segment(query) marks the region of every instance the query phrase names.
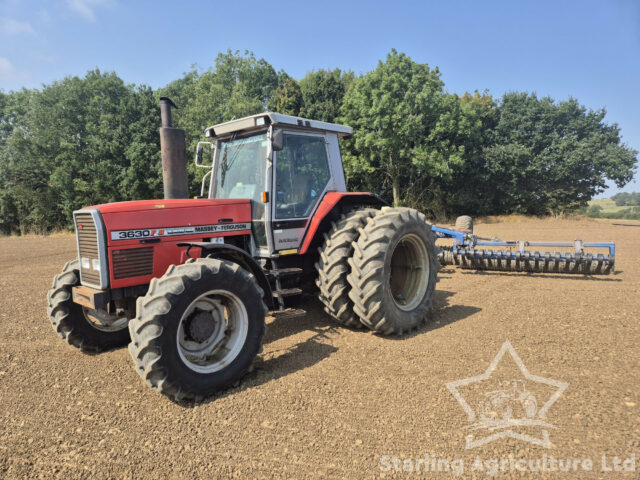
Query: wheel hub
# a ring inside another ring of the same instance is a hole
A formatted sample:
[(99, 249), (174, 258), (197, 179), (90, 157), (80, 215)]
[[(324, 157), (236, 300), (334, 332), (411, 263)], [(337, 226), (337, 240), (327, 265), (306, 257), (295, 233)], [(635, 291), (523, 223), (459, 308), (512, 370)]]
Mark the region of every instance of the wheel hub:
[(410, 311), (417, 307), (423, 299), (428, 286), (429, 270), (429, 258), (423, 242), (417, 235), (409, 234), (400, 239), (394, 248), (391, 259), (389, 283), (393, 300), (398, 308), (405, 311)]
[(233, 361), (243, 347), (248, 331), (248, 317), (246, 309), (237, 296), (227, 290), (212, 290), (201, 295), (192, 302), (186, 310), (179, 322), (177, 334), (178, 353), (187, 367), (199, 373), (212, 373), (220, 370)]
[(198, 311), (191, 316), (188, 322), (187, 332), (190, 338), (196, 342), (201, 343), (207, 340), (214, 332), (216, 326), (216, 322), (211, 312), (202, 311)]

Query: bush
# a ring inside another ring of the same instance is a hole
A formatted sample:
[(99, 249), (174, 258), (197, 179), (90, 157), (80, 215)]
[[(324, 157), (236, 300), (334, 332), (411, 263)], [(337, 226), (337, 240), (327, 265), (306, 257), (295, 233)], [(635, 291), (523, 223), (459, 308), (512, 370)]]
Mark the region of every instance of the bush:
[(600, 218), (602, 215), (603, 208), (601, 206), (597, 205), (593, 205), (588, 207), (584, 210), (584, 214), (588, 217), (595, 218)]

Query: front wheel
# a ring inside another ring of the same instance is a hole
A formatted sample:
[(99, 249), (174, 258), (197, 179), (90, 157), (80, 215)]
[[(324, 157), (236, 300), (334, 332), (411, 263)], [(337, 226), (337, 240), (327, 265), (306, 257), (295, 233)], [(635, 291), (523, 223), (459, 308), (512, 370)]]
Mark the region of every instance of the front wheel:
[(177, 401), (198, 400), (235, 385), (248, 372), (255, 357), (261, 348), (265, 327), (264, 317), (267, 311), (262, 299), (263, 293), (253, 275), (232, 262), (208, 258), (204, 258), (169, 268), (161, 278), (152, 280), (147, 295), (138, 299), (136, 318), (130, 322), (131, 343), (129, 349), (141, 377), (153, 388)]
[(123, 310), (112, 315), (103, 310), (88, 309), (73, 302), (72, 295), (72, 287), (80, 285), (79, 262), (75, 260), (66, 264), (60, 274), (56, 275), (51, 289), (48, 293), (48, 312), (52, 326), (58, 335), (69, 344), (86, 352), (98, 352), (126, 345), (129, 340), (129, 333), (127, 328), (128, 318)]

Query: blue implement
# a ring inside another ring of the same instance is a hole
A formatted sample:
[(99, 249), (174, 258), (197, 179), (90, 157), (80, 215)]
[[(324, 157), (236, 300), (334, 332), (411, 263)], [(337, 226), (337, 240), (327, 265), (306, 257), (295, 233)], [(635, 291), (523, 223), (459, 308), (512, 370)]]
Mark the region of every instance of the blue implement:
[[(512, 271), (547, 273), (559, 273), (592, 275), (613, 273), (615, 263), (615, 244), (611, 242), (587, 242), (577, 239), (572, 242), (559, 242), (507, 241), (480, 237), (471, 233), (454, 230), (436, 226), (431, 227), (437, 239), (453, 239), (452, 245), (440, 247), (439, 260), (442, 265), (457, 265), (463, 268), (481, 270)], [(556, 250), (560, 248), (572, 248), (571, 252), (541, 252), (536, 250), (530, 251), (530, 248), (550, 247)], [(600, 249), (600, 253), (588, 251), (593, 249)], [(607, 250), (606, 254), (601, 252)]]

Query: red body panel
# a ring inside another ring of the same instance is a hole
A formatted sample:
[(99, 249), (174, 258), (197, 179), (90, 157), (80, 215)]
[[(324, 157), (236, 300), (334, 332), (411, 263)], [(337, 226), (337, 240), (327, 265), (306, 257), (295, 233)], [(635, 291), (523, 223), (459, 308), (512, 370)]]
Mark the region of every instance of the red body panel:
[(241, 199), (159, 199), (157, 200), (142, 200), (118, 202), (95, 205), (87, 208), (98, 209), (102, 214), (111, 213), (154, 210), (168, 208), (174, 210), (178, 208), (187, 208), (241, 204), (249, 204), (249, 200)]
[[(152, 278), (162, 276), (170, 265), (183, 263), (187, 260), (184, 247), (178, 247), (177, 243), (188, 241), (201, 241), (213, 237), (251, 234), (250, 229), (235, 230), (225, 232), (191, 233), (166, 237), (158, 237), (160, 241), (156, 243), (141, 243), (142, 238), (112, 239), (112, 232), (119, 231), (148, 229), (152, 231), (161, 231), (175, 227), (181, 227), (221, 225), (244, 223), (251, 224), (251, 207), (249, 199), (165, 199), (122, 202), (86, 207), (98, 209), (101, 213), (105, 226), (107, 239), (110, 280), (110, 288), (117, 288), (145, 284), (150, 282)], [(113, 271), (113, 251), (153, 246), (153, 273), (148, 275), (115, 279)], [(189, 253), (194, 257), (199, 256), (199, 248)]]
[(298, 254), (306, 254), (311, 243), (322, 221), (336, 206), (343, 198), (347, 197), (368, 196), (372, 196), (372, 193), (360, 192), (328, 192), (322, 200), (319, 206), (314, 214), (308, 227), (301, 247)]
[[(113, 275), (113, 268), (110, 268), (110, 288), (118, 288), (146, 284), (150, 282), (152, 278), (162, 276), (170, 265), (178, 265), (186, 262), (186, 248), (177, 246), (177, 242), (173, 240), (150, 245), (154, 247), (153, 272), (151, 275), (128, 277), (127, 278), (115, 279)], [(113, 251), (121, 248), (108, 248), (108, 262), (111, 267), (113, 264)], [(198, 258), (200, 255), (200, 249), (195, 249), (190, 252), (191, 258)], [(179, 241), (201, 241), (201, 237), (191, 237), (185, 238)], [(131, 245), (121, 249), (131, 249), (140, 248), (142, 245)]]

